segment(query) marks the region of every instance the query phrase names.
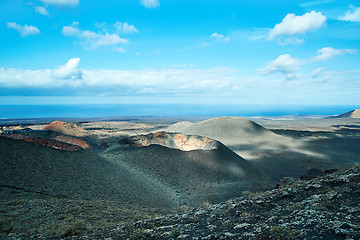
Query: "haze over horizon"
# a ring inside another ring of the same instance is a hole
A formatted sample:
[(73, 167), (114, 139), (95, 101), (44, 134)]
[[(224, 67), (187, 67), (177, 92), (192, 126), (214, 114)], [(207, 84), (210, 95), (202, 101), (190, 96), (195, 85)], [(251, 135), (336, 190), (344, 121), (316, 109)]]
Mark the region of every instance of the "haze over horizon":
[(359, 102), (360, 76), (359, 62), (360, 32), (360, 3), (354, 0), (280, 1), (215, 1), (143, 0), (107, 0), (103, 1), (65, 0), (16, 0), (0, 2), (0, 30), (2, 34), (0, 41), (0, 105), (17, 104), (126, 103), (206, 103), (312, 105), (355, 105)]

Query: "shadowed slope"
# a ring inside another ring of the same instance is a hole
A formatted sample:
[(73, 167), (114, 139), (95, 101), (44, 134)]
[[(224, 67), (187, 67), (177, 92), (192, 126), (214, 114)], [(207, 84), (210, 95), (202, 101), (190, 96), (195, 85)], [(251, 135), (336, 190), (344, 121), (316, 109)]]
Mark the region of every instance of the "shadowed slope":
[(297, 177), (305, 173), (308, 168), (315, 165), (320, 168), (335, 168), (330, 163), (334, 161), (328, 158), (325, 153), (316, 149), (309, 147), (309, 141), (312, 141), (312, 138), (308, 138), (296, 139), (289, 136), (281, 136), (249, 120), (238, 117), (222, 117), (194, 123), (188, 122), (181, 122), (168, 127), (164, 131), (177, 132), (185, 134), (194, 134), (208, 137), (220, 141), (237, 154), (249, 161), (264, 172), (273, 179), (274, 184), (280, 179), (285, 176)]
[(268, 178), (244, 159), (240, 157), (222, 144), (218, 142), (218, 148), (211, 150), (201, 150), (183, 151), (176, 149), (172, 149), (158, 145), (152, 145), (145, 147), (131, 147), (121, 144), (108, 148), (101, 156), (120, 165), (126, 165), (129, 170), (137, 172), (138, 176), (147, 179), (153, 179), (148, 183), (161, 183), (162, 188), (168, 192), (173, 193), (175, 204), (181, 204), (194, 205), (199, 204), (205, 201), (214, 202), (218, 202), (223, 201), (229, 198), (241, 195), (243, 191), (250, 189), (265, 189), (269, 187), (267, 184)]
[(333, 116), (327, 117), (330, 118), (360, 118), (360, 109), (356, 109), (345, 113)]
[(242, 191), (256, 187), (262, 189), (267, 188), (265, 177), (245, 160), (241, 158), (219, 143), (219, 148), (212, 150), (182, 151), (156, 145), (140, 148), (130, 147), (119, 143), (99, 152), (99, 155), (87, 150), (72, 152), (58, 150), (28, 142), (0, 137), (0, 162), (1, 166), (0, 179), (1, 198), (9, 197), (9, 188), (18, 193), (21, 198), (26, 196), (30, 198), (47, 197), (60, 197), (74, 199), (99, 199), (116, 200), (157, 207), (174, 207), (184, 204), (195, 205), (205, 201), (217, 202), (241, 195)]
[(88, 151), (74, 152), (67, 152), (16, 140), (0, 137), (0, 163), (1, 167), (0, 176), (0, 182), (1, 198), (16, 197), (14, 194), (8, 195), (9, 189), (13, 189), (15, 192), (19, 190), (19, 198), (23, 198), (60, 197), (72, 199), (99, 199), (116, 200), (136, 203), (159, 207), (173, 206), (172, 199), (160, 189), (141, 178), (120, 164), (112, 163), (101, 157)]
[(185, 134), (205, 136), (220, 141), (240, 156), (244, 157), (247, 159), (252, 159), (257, 157), (253, 145), (257, 145), (258, 150), (267, 150), (277, 148), (282, 148), (284, 142), (289, 142), (290, 139), (280, 136), (255, 123), (255, 122), (239, 117), (225, 117), (221, 118), (216, 118), (194, 123), (188, 122), (180, 122), (165, 129), (165, 131), (173, 132), (177, 132)]

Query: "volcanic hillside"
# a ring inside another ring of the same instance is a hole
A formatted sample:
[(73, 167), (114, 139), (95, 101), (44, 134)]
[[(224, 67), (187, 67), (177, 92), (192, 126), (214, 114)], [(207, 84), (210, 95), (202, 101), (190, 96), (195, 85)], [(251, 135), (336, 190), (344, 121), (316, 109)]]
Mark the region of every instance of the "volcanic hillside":
[(333, 116), (327, 117), (330, 118), (360, 118), (360, 109), (356, 109), (345, 113)]
[[(287, 134), (278, 135), (256, 123), (247, 119), (239, 117), (221, 117), (193, 123), (191, 122), (180, 122), (163, 129), (164, 131), (181, 133), (191, 135), (196, 135), (205, 136), (217, 140), (221, 142), (238, 155), (249, 161), (256, 167), (260, 169), (273, 179), (273, 184), (285, 176), (298, 177), (311, 168), (327, 169), (347, 167), (353, 166), (353, 161), (358, 161), (356, 157), (352, 156), (354, 151), (354, 141), (349, 139), (347, 144), (343, 138), (331, 135), (322, 137), (322, 133), (313, 133), (306, 132), (294, 135), (292, 131), (282, 131)], [(342, 159), (343, 154), (350, 155), (349, 158)]]
[(197, 135), (209, 137), (219, 141), (241, 156), (250, 159), (255, 158), (253, 149), (265, 150), (281, 148), (285, 142), (291, 143), (293, 139), (280, 136), (250, 120), (239, 117), (223, 117), (221, 118), (215, 118), (199, 122), (191, 123), (193, 122), (180, 122), (166, 128), (165, 131), (172, 132), (177, 132), (190, 135)]
[[(1, 195), (4, 199), (9, 195), (9, 191), (15, 191), (19, 198), (56, 197), (75, 199), (101, 199), (126, 202), (156, 207), (175, 207), (183, 204), (190, 205), (196, 205), (205, 202), (220, 202), (232, 197), (240, 196), (244, 190), (255, 189), (265, 189), (269, 187), (267, 177), (248, 162), (217, 141), (204, 137), (162, 132), (151, 134), (120, 138), (116, 137), (108, 144), (97, 142), (95, 138), (87, 139), (86, 131), (77, 126), (64, 123), (53, 123), (48, 126), (61, 126), (53, 130), (42, 130), (34, 131), (30, 129), (2, 132), (0, 139), (0, 163), (2, 167), (0, 174)], [(70, 127), (86, 137), (77, 137), (66, 135), (62, 128), (68, 129)]]

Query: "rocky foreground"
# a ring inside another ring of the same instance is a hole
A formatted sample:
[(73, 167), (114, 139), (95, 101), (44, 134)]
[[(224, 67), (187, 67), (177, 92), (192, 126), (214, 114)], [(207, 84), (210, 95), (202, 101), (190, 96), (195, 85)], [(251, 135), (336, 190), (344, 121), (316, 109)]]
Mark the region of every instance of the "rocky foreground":
[[(1, 202), (1, 216), (7, 208), (12, 208), (13, 213), (12, 217), (14, 222), (22, 226), (14, 227), (1, 221), (1, 239), (360, 239), (360, 165), (347, 170), (339, 171), (309, 180), (286, 178), (279, 183), (276, 189), (264, 192), (246, 192), (243, 197), (228, 200), (223, 203), (213, 205), (206, 203), (197, 208), (189, 209), (182, 207), (175, 209), (163, 209), (137, 208), (119, 203), (106, 201), (78, 201), (62, 199), (49, 199), (26, 201), (17, 201)], [(26, 219), (21, 213), (26, 212)], [(31, 224), (34, 229), (30, 229)]]
[[(248, 192), (246, 196), (234, 199), (215, 205), (205, 204), (201, 207), (189, 210), (180, 209), (178, 213), (161, 216), (151, 219), (141, 220), (132, 224), (122, 223), (118, 227), (93, 236), (86, 236), (92, 238), (108, 237), (108, 239), (135, 239), (139, 238), (152, 239), (360, 239), (360, 166), (353, 168), (305, 181), (288, 178), (282, 180), (276, 189), (265, 192), (254, 193)], [(79, 239), (85, 239), (81, 236), (72, 238)]]
[[(58, 211), (62, 212), (53, 228), (47, 231), (39, 232), (35, 235), (12, 232), (6, 236), (2, 235), (4, 239), (144, 239), (360, 239), (360, 165), (350, 169), (336, 172), (309, 180), (303, 180), (288, 178), (283, 179), (275, 189), (265, 192), (248, 192), (242, 197), (229, 200), (223, 203), (213, 205), (206, 203), (197, 208), (189, 209), (182, 207), (173, 210), (149, 209), (138, 209), (118, 203), (108, 202), (57, 200), (52, 199), (32, 202), (26, 202), (27, 206), (21, 206), (20, 202), (11, 202), (19, 216), (23, 208), (32, 207), (34, 217), (33, 222), (40, 229), (55, 220), (50, 217)], [(83, 218), (73, 222), (75, 213)], [(58, 204), (63, 204), (64, 209), (58, 210)], [(42, 205), (42, 213), (38, 212), (40, 208), (35, 204)], [(31, 224), (22, 218), (23, 225)]]

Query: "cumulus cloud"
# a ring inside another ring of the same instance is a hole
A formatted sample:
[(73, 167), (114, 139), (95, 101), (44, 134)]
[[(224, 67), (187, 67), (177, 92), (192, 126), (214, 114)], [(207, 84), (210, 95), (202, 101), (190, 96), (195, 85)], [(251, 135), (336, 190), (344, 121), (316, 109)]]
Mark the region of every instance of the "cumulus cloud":
[(29, 26), (26, 24), (23, 26), (20, 25), (15, 22), (7, 22), (7, 27), (11, 29), (14, 29), (19, 32), (21, 37), (25, 37), (31, 35), (36, 35), (40, 33), (39, 29), (38, 28), (31, 25)]
[(80, 61), (80, 58), (71, 58), (65, 65), (61, 66), (57, 69), (53, 70), (52, 75), (54, 78), (66, 80), (73, 80), (71, 81), (77, 80), (81, 80), (82, 78), (82, 71), (77, 69), (78, 66)]
[(276, 37), (284, 35), (288, 36), (293, 35), (303, 34), (307, 32), (316, 30), (323, 26), (327, 18), (319, 12), (313, 11), (300, 16), (296, 16), (295, 14), (287, 14), (285, 18), (283, 19), (281, 23), (275, 25), (275, 27), (269, 31), (268, 38), (270, 40), (274, 40)]
[(115, 28), (118, 33), (129, 34), (133, 33), (137, 33), (139, 32), (138, 29), (136, 29), (134, 25), (130, 25), (126, 22), (121, 22), (117, 21), (114, 25)]
[(160, 6), (160, 4), (159, 0), (140, 0), (140, 4), (147, 8), (156, 8)]
[(77, 37), (81, 36), (81, 32), (77, 27), (73, 27), (78, 24), (74, 22), (72, 26), (64, 26), (62, 30), (63, 35), (68, 36), (77, 36)]
[(50, 5), (60, 6), (71, 7), (77, 7), (75, 6), (79, 5), (79, 0), (39, 0), (45, 4)]
[(121, 39), (119, 35), (112, 33), (113, 34), (108, 33), (108, 32), (104, 34), (102, 33), (98, 33), (87, 30), (81, 30), (77, 27), (78, 23), (74, 22), (71, 26), (64, 26), (62, 30), (63, 35), (67, 36), (76, 37), (80, 39), (82, 44), (87, 48), (91, 49), (95, 49), (101, 46), (108, 45), (128, 44), (129, 40), (128, 39), (122, 38)]
[(288, 54), (283, 54), (274, 60), (268, 63), (268, 64), (265, 68), (259, 69), (258, 68), (258, 73), (263, 74), (269, 74), (273, 73), (278, 72), (285, 74), (286, 78), (291, 79), (298, 77), (300, 75), (296, 72), (300, 69), (300, 65), (304, 64), (304, 62), (298, 59), (292, 57)]
[(335, 49), (331, 47), (325, 47), (323, 48), (318, 50), (318, 55), (314, 56), (310, 61), (323, 61), (328, 60), (338, 55), (342, 55), (346, 53), (354, 53), (357, 51), (353, 49)]
[(348, 10), (345, 14), (345, 15), (340, 17), (339, 20), (346, 21), (356, 22), (360, 22), (360, 7), (355, 8), (357, 7), (350, 6), (351, 10)]
[(41, 6), (35, 6), (34, 8), (36, 12), (37, 12), (43, 15), (48, 16), (49, 16), (49, 14), (46, 8)]
[(230, 37), (225, 37), (224, 35), (216, 33), (214, 33), (210, 35), (211, 37), (212, 38), (218, 41), (227, 42), (231, 41), (230, 40)]

